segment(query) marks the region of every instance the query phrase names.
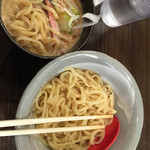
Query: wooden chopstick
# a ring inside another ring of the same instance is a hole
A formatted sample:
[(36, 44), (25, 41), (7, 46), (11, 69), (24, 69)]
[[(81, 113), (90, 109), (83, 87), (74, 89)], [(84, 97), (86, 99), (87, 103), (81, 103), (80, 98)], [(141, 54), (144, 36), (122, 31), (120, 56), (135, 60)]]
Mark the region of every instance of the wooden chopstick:
[(104, 126), (100, 126), (100, 125), (98, 126), (86, 126), (74, 127), (70, 127), (54, 128), (50, 128), (34, 129), (26, 129), (12, 130), (0, 131), (0, 137), (7, 136), (12, 136), (27, 135), (35, 134), (46, 133), (51, 133), (62, 132), (75, 131), (88, 130), (92, 130), (102, 128), (104, 128)]
[[(67, 121), (87, 120), (92, 119), (111, 118), (114, 116), (112, 115), (99, 115), (97, 116), (81, 116), (65, 117), (61, 117), (43, 118), (24, 119), (8, 120), (0, 121), (0, 127), (4, 127), (19, 126), (24, 125), (22, 126), (28, 125), (44, 123), (60, 122)], [(0, 131), (0, 137), (6, 136), (10, 136), (27, 135), (35, 134), (46, 133), (52, 133), (61, 132), (76, 131), (87, 130), (91, 130), (96, 129), (103, 128), (106, 126), (99, 125), (95, 125), (93, 126), (87, 126), (69, 127), (51, 128), (31, 129), (24, 129), (10, 130)]]
[(29, 125), (34, 124), (49, 123), (57, 122), (72, 121), (83, 120), (96, 119), (107, 118), (111, 118), (114, 116), (112, 115), (99, 115), (97, 116), (81, 116), (65, 117), (58, 117), (44, 118), (40, 118), (24, 119), (8, 120), (0, 121), (0, 127), (9, 127), (16, 126)]

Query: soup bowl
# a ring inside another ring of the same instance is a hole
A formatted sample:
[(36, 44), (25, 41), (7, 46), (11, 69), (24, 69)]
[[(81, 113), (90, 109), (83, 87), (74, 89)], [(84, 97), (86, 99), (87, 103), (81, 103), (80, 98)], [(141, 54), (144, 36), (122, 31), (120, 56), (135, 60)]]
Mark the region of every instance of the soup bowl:
[[(84, 69), (88, 69), (95, 72), (101, 76), (104, 82), (108, 83), (112, 88), (115, 94), (115, 105), (114, 107), (117, 111), (116, 115), (119, 120), (120, 124), (120, 129), (119, 134), (113, 145), (110, 148), (110, 150), (135, 150), (138, 144), (141, 135), (143, 124), (143, 105), (141, 95), (138, 87), (136, 82), (131, 74), (121, 63), (109, 56), (105, 54), (99, 52), (91, 51), (78, 51), (76, 52), (72, 52), (64, 55), (53, 60), (41, 69), (30, 82), (23, 94), (16, 113), (16, 118), (27, 118), (31, 117), (33, 100), (38, 92), (49, 80), (63, 72), (65, 68), (69, 66)], [(26, 149), (35, 150), (41, 149), (44, 150), (48, 150), (49, 148), (43, 145), (39, 140), (37, 135), (28, 135), (26, 136), (21, 136), (15, 137), (16, 144), (17, 150), (28, 150)]]
[[(29, 54), (29, 55), (44, 59), (53, 59), (59, 56), (64, 54), (63, 52), (62, 54), (55, 56), (45, 56), (39, 55), (28, 50), (23, 47), (14, 40), (9, 33), (3, 22), (2, 17), (2, 1), (4, 0), (0, 0), (0, 4), (1, 8), (0, 6), (1, 11), (0, 16), (1, 25), (5, 32), (9, 38), (19, 49), (24, 51), (24, 52)], [(74, 51), (80, 50), (83, 45), (87, 42), (93, 30), (93, 26), (89, 27), (83, 28), (82, 32), (79, 38), (75, 44), (74, 43), (73, 47), (69, 48), (66, 53), (68, 53)], [(88, 12), (93, 13), (95, 12), (93, 0), (89, 0), (87, 1), (81, 1), (82, 11), (83, 9), (83, 14)]]

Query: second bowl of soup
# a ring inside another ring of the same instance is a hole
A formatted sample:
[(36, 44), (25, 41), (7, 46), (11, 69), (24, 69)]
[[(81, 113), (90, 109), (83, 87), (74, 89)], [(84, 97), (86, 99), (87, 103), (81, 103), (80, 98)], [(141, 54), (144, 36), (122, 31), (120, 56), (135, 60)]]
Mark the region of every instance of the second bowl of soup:
[(80, 0), (51, 0), (53, 1), (47, 0), (1, 0), (1, 17), (2, 25), (7, 34), (16, 45), (26, 52), (32, 55), (43, 58), (54, 58), (68, 52), (78, 50), (85, 44), (89, 37), (93, 27), (89, 27), (82, 29), (74, 29), (74, 25), (75, 26), (83, 22), (82, 15), (87, 12), (94, 12), (94, 8), (92, 0), (85, 1), (81, 2)]

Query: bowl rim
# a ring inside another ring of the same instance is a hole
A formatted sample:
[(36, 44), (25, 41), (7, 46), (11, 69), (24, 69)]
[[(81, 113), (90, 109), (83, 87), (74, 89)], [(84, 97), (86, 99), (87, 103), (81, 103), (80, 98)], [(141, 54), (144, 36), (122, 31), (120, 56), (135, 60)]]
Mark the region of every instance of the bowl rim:
[[(45, 56), (39, 55), (35, 53), (31, 52), (28, 50), (24, 48), (15, 41), (11, 36), (7, 30), (3, 22), (1, 15), (1, 9), (2, 5), (1, 7), (2, 0), (0, 0), (0, 23), (3, 29), (8, 37), (12, 42), (15, 46), (17, 46), (20, 50), (24, 50), (22, 51), (24, 52), (30, 55), (30, 56), (34, 56), (34, 57), (47, 60), (49, 59), (51, 59), (49, 60), (54, 59), (63, 55), (65, 55), (63, 54), (56, 56)], [(94, 26), (89, 26), (91, 27), (86, 27), (90, 30), (86, 39), (79, 47), (75, 50), (74, 51), (77, 51), (81, 49), (86, 43), (90, 37), (94, 28)], [(93, 0), (92, 0), (92, 4), (91, 2), (92, 7), (92, 11), (94, 12), (91, 12), (95, 14), (95, 8)], [(73, 47), (71, 47), (71, 48), (64, 54), (72, 52), (74, 52), (69, 50)]]
[[(27, 86), (22, 96), (19, 104), (17, 110), (16, 114), (16, 118), (20, 118), (19, 117), (21, 113), (22, 108), (23, 108), (25, 103), (24, 99), (25, 99), (27, 93), (31, 91), (32, 85), (36, 84), (36, 83), (40, 76), (47, 71), (50, 67), (55, 66), (62, 62), (64, 59), (65, 61), (69, 58), (72, 58), (80, 56), (97, 57), (107, 61), (109, 60), (113, 67), (115, 64), (115, 68), (119, 67), (120, 69), (120, 66), (122, 70), (120, 72), (123, 74), (127, 74), (131, 80), (134, 86), (134, 88), (136, 92), (136, 94), (139, 100), (139, 104), (138, 105), (140, 109), (140, 113), (138, 110), (137, 115), (140, 123), (137, 124), (137, 128), (135, 130), (136, 137), (134, 134), (134, 143), (129, 147), (133, 147), (129, 149), (133, 150), (136, 149), (137, 146), (139, 142), (141, 135), (143, 126), (144, 118), (144, 112), (143, 103), (140, 91), (136, 82), (132, 75), (123, 64), (122, 64), (117, 60), (106, 54), (97, 51), (93, 51), (85, 50), (83, 51), (79, 51), (68, 53), (55, 59), (51, 61), (38, 71), (37, 73)], [(15, 140), (17, 148), (19, 150), (18, 143), (17, 144), (18, 140), (15, 136)]]

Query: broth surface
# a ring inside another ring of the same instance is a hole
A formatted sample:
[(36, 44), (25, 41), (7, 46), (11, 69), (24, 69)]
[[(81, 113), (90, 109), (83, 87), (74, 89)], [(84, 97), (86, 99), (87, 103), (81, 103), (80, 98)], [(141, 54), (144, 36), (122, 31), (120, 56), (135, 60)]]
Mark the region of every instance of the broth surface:
[[(33, 53), (44, 56), (56, 56), (67, 52), (71, 48), (72, 48), (79, 39), (83, 29), (74, 29), (71, 27), (83, 22), (81, 18), (82, 14), (82, 9), (81, 4), (79, 0), (75, 0), (71, 1), (73, 9), (72, 7), (71, 11), (66, 3), (66, 0), (63, 1), (66, 7), (74, 16), (70, 16), (65, 12), (63, 7), (56, 7), (58, 3), (57, 2), (55, 6), (51, 1), (51, 5), (47, 5), (47, 1), (39, 0), (40, 1), (34, 0), (2, 0), (2, 7), (1, 11), (2, 17), (3, 22), (8, 32), (11, 36), (19, 45)], [(76, 21), (72, 21), (69, 27), (69, 23), (71, 19)], [(77, 17), (77, 19), (73, 18)]]

